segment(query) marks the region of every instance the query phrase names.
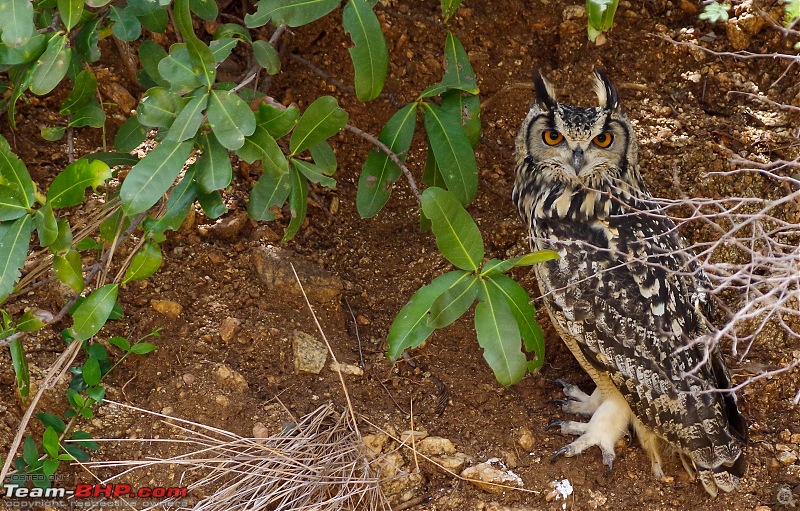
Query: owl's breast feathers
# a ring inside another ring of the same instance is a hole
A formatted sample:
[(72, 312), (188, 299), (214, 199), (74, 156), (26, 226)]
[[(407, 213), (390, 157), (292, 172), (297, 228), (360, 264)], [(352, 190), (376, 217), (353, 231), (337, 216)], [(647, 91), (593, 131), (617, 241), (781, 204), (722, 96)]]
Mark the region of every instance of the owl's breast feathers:
[[(708, 280), (673, 221), (651, 200), (644, 187), (633, 187), (620, 180), (594, 183), (591, 189), (576, 178), (557, 175), (559, 169), (539, 163), (537, 168), (518, 173), (513, 195), (522, 215), (530, 225), (533, 245), (539, 249), (548, 248), (559, 252), (560, 259), (536, 266), (536, 274), (547, 306), (555, 311), (562, 330), (571, 334), (589, 364), (610, 377), (641, 421), (694, 460), (703, 477), (703, 470), (717, 478), (727, 473), (739, 478), (745, 470), (741, 447), (746, 440), (746, 425), (730, 392), (730, 374), (718, 348), (695, 341), (708, 331), (708, 320), (712, 314)], [(534, 163), (524, 158), (518, 165), (530, 166)]]

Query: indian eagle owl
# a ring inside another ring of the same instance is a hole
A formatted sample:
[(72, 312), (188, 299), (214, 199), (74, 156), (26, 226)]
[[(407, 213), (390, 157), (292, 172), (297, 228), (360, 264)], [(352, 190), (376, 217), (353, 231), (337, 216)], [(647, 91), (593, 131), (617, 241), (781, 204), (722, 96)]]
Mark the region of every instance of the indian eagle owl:
[(595, 71), (595, 90), (600, 106), (588, 108), (559, 104), (550, 83), (537, 74), (534, 80), (536, 96), (516, 138), (516, 172), (513, 199), (530, 229), (532, 248), (556, 250), (561, 258), (535, 266), (535, 273), (547, 311), (558, 333), (598, 387), (590, 397), (575, 386), (561, 382), (570, 400), (562, 401), (562, 410), (591, 417), (589, 422), (555, 421), (561, 432), (579, 437), (555, 453), (554, 459), (560, 455), (573, 456), (596, 444), (601, 449), (603, 462), (612, 468), (615, 444), (631, 426), (651, 461), (654, 476), (662, 478), (661, 448), (677, 451), (689, 475), (696, 474), (710, 495), (734, 490), (745, 470), (743, 451), (748, 429), (730, 389), (730, 372), (719, 349), (697, 340), (708, 332), (712, 309), (708, 280), (676, 226), (649, 194), (640, 175), (636, 136), (620, 105), (618, 94), (605, 72)]

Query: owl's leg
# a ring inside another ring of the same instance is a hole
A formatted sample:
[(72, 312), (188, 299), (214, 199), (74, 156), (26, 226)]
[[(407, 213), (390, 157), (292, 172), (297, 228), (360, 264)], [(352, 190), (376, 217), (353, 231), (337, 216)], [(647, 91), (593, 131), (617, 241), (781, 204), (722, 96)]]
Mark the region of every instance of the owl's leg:
[(615, 456), (614, 448), (617, 441), (627, 433), (631, 418), (630, 408), (621, 395), (611, 395), (604, 398), (595, 398), (596, 390), (590, 398), (603, 400), (592, 415), (588, 423), (583, 423), (572, 421), (555, 421), (549, 426), (559, 426), (561, 434), (580, 435), (576, 440), (557, 451), (552, 457), (553, 461), (562, 455), (569, 457), (579, 454), (591, 446), (598, 446), (601, 450), (603, 463), (612, 469)]
[(563, 387), (563, 394), (572, 399), (561, 399), (555, 398), (550, 401), (560, 404), (563, 412), (590, 417), (597, 409), (603, 401), (600, 389), (597, 387), (591, 396), (584, 392), (577, 386), (560, 379), (554, 380)]

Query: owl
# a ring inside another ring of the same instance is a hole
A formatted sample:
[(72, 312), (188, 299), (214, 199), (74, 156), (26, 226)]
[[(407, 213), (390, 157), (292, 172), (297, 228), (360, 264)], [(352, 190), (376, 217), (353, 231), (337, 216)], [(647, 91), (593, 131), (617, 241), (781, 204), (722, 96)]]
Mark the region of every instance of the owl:
[(538, 74), (533, 78), (536, 96), (516, 138), (516, 168), (513, 198), (530, 231), (532, 249), (554, 249), (561, 257), (534, 267), (545, 306), (556, 330), (597, 387), (591, 395), (561, 380), (567, 400), (559, 400), (563, 411), (588, 417), (588, 422), (554, 421), (561, 433), (578, 437), (552, 456), (574, 456), (595, 445), (601, 449), (603, 462), (611, 469), (615, 456), (615, 443), (631, 430), (649, 457), (655, 477), (663, 478), (661, 451), (677, 453), (690, 476), (699, 478), (708, 494), (734, 491), (746, 468), (743, 450), (747, 437), (747, 424), (739, 411), (731, 387), (729, 370), (719, 348), (706, 342), (713, 313), (709, 281), (675, 224), (650, 196), (640, 174), (636, 135), (621, 107), (617, 92), (605, 72), (595, 71), (595, 88), (599, 107), (588, 108), (559, 104), (551, 85)]

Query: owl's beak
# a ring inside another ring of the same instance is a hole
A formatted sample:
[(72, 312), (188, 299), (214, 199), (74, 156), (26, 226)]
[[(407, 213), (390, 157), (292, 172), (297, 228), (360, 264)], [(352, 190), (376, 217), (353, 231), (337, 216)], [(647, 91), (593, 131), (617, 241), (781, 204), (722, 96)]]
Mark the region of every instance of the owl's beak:
[(579, 147), (573, 150), (572, 159), (572, 164), (573, 168), (577, 174), (583, 165), (585, 161), (584, 156), (584, 150)]

